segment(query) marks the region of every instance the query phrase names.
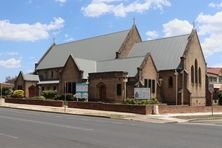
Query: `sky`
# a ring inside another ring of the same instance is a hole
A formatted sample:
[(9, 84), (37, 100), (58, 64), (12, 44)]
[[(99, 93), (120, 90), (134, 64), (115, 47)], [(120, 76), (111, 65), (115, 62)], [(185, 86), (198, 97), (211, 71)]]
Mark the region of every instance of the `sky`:
[(21, 71), (25, 73), (33, 72), (35, 63), (40, 59), (54, 41), (57, 45), (58, 44), (110, 33), (130, 29), (133, 23), (134, 18), (142, 39), (147, 40), (190, 33), (194, 26), (197, 30), (201, 44), (208, 66), (222, 66), (222, 0), (15, 0), (0, 0), (0, 82), (4, 82), (7, 76), (15, 77)]

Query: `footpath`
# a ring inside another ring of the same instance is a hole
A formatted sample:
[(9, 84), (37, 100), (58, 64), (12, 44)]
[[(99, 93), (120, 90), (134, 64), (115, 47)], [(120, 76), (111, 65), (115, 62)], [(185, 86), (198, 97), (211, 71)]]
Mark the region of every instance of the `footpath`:
[[(63, 107), (54, 107), (48, 106), (32, 105), (20, 104), (6, 103), (5, 104), (4, 99), (0, 99), (0, 107), (3, 108), (21, 109), (24, 110), (36, 111), (53, 113), (66, 114), (84, 116), (98, 117), (105, 118), (119, 119), (126, 120), (130, 120), (146, 122), (153, 123), (179, 123), (188, 122), (192, 119), (189, 117), (196, 116), (207, 116), (212, 114), (210, 113), (191, 113), (175, 114), (171, 114), (151, 115), (142, 115), (130, 113), (117, 112), (107, 111), (92, 110), (84, 109), (71, 108)], [(222, 112), (218, 113), (213, 113), (216, 115), (222, 115)], [(190, 118), (185, 118), (188, 117)]]

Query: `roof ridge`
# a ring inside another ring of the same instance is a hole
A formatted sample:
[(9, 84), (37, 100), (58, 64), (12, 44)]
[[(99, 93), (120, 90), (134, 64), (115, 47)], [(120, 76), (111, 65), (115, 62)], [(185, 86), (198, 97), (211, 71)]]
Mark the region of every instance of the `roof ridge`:
[(146, 56), (133, 56), (124, 58), (113, 59), (109, 59), (96, 61), (96, 62), (100, 62), (113, 61), (124, 60), (136, 58), (144, 58)]
[(94, 36), (82, 39), (71, 41), (64, 43), (54, 45), (56, 46), (62, 46), (62, 45), (76, 42), (79, 42), (92, 39), (95, 38), (106, 36), (110, 35), (124, 32), (129, 31), (131, 30), (129, 29), (125, 30), (124, 30), (116, 32), (109, 33), (105, 34), (99, 35)]
[(190, 35), (191, 34), (184, 34), (180, 35), (172, 36), (159, 38), (158, 39), (146, 40), (138, 43), (148, 42), (151, 41), (162, 40), (170, 38), (174, 38), (179, 37)]

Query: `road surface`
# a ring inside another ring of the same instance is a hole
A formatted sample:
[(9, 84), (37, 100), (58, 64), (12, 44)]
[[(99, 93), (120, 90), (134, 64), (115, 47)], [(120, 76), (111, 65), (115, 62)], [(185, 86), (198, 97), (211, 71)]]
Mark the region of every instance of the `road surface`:
[(21, 110), (2, 108), (0, 108), (0, 148), (222, 148), (222, 124), (217, 124), (217, 126), (202, 124), (197, 124), (193, 123), (187, 124), (159, 124), (122, 120), (118, 120), (92, 117), (68, 115), (49, 113), (47, 113)]

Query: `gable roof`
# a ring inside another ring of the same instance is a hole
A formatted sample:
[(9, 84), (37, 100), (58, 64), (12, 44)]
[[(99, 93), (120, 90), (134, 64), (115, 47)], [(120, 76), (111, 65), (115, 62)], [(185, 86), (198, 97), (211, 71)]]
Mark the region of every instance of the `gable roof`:
[[(38, 75), (30, 74), (23, 74), (23, 73), (21, 70), (18, 76), (21, 75), (24, 81), (39, 81), (39, 76)], [(18, 77), (17, 76), (17, 78), (18, 78)]]
[(97, 72), (96, 71), (96, 61), (89, 60), (85, 59), (81, 59), (73, 56), (74, 55), (70, 55), (66, 62), (67, 63), (70, 58), (72, 58), (77, 67), (79, 71), (83, 71), (83, 79), (87, 79), (88, 78), (88, 74), (91, 73)]
[(115, 53), (119, 50), (121, 46), (128, 34), (130, 30), (125, 30), (127, 31), (123, 31), (109, 34), (90, 38), (71, 42), (63, 44), (57, 45), (52, 46), (51, 48), (44, 57), (39, 62), (37, 68), (36, 66), (36, 70), (43, 69), (52, 68), (63, 67), (66, 61), (71, 54), (76, 57), (80, 58), (81, 59), (85, 59), (95, 61), (101, 60), (114, 59), (115, 57)]
[(217, 67), (208, 67), (207, 69), (207, 73), (218, 75), (222, 73), (222, 68), (217, 68), (219, 67), (215, 68)]
[(164, 38), (153, 40), (144, 41), (139, 43), (136, 43), (133, 48), (129, 54), (129, 57), (137, 57), (146, 55), (149, 51), (151, 54), (158, 71), (161, 70), (166, 70), (175, 69), (179, 66), (180, 62), (180, 57), (182, 57), (188, 43), (188, 39), (190, 35), (191, 34), (187, 34), (183, 35)]
[(134, 77), (137, 73), (137, 67), (140, 67), (145, 57), (146, 56), (142, 56), (140, 57), (135, 57), (119, 59), (109, 60), (101, 61), (97, 62), (97, 72), (104, 72), (117, 71), (121, 71), (128, 72), (128, 76), (130, 77)]

